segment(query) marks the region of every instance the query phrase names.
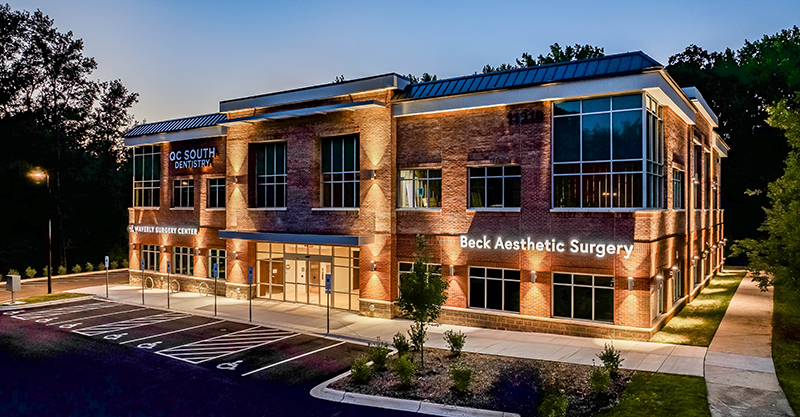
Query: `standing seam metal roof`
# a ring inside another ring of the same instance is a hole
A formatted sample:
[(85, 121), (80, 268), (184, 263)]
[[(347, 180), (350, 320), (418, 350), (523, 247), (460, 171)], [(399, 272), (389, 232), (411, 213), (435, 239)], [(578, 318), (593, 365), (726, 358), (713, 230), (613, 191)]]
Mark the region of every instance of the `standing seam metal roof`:
[(529, 67), (485, 74), (480, 74), (421, 83), (411, 84), (394, 96), (393, 100), (409, 100), (430, 98), (508, 88), (523, 87), (554, 82), (574, 81), (584, 79), (616, 76), (641, 72), (652, 69), (663, 69), (662, 65), (640, 51), (632, 52), (582, 60)]
[(226, 114), (220, 113), (213, 113), (209, 114), (184, 118), (144, 124), (135, 126), (123, 135), (125, 137), (130, 137), (154, 134), (212, 126), (217, 124), (227, 118)]

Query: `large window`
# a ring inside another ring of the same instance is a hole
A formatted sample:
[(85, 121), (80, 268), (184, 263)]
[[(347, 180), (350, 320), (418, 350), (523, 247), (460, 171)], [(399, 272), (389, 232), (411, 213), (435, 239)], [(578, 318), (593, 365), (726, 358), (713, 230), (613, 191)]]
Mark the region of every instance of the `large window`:
[(704, 183), (705, 187), (705, 195), (704, 208), (708, 209), (712, 209), (711, 200), (712, 195), (711, 188), (712, 184), (711, 177), (712, 179), (711, 170), (711, 153), (705, 151), (704, 156), (704, 163), (705, 173), (704, 177), (705, 179)]
[(174, 267), (174, 274), (193, 275), (194, 253), (193, 249), (188, 247), (174, 247), (174, 257), (173, 261)]
[(553, 316), (609, 322), (614, 322), (614, 282), (613, 277), (563, 273), (553, 273)]
[(144, 269), (147, 270), (158, 271), (159, 251), (157, 245), (148, 245), (144, 244), (146, 245), (142, 245), (142, 259), (144, 262)]
[(647, 95), (631, 95), (555, 103), (553, 107), (553, 206), (557, 208), (624, 208), (661, 207), (663, 170), (663, 125), (661, 121), (661, 107)]
[(492, 167), (469, 167), (469, 208), (520, 208), (520, 191), (521, 171), (520, 166), (496, 166)]
[(322, 144), (323, 207), (344, 208), (354, 208), (359, 207), (360, 199), (360, 175), (359, 138), (356, 134), (342, 137), (324, 138)]
[(475, 267), (469, 267), (469, 306), (473, 308), (483, 308), (502, 311), (519, 312), (520, 308), (520, 270), (515, 270)]
[(693, 179), (694, 201), (694, 209), (702, 209), (701, 191), (700, 182), (701, 184), (702, 162), (702, 149), (700, 145), (695, 145), (693, 154), (694, 162)]
[(133, 148), (134, 198), (134, 207), (159, 207), (160, 203), (160, 145), (142, 146)]
[(673, 209), (684, 209), (684, 191), (683, 187), (684, 181), (684, 171), (680, 170), (676, 168), (673, 168), (672, 175), (672, 182), (673, 204)]
[(441, 169), (417, 169), (415, 170), (400, 170), (399, 208), (430, 208), (441, 207), (441, 188), (442, 184), (441, 175)]
[(225, 208), (226, 203), (225, 199), (226, 195), (225, 187), (226, 187), (226, 178), (212, 178), (208, 180), (207, 203), (207, 208)]
[(226, 250), (216, 249), (209, 249), (209, 263), (208, 274), (209, 278), (214, 278), (213, 274), (214, 266), (216, 265), (218, 269), (218, 278), (224, 280), (226, 279)]
[(181, 208), (194, 207), (194, 179), (181, 179), (179, 180), (174, 180), (173, 185), (173, 207)]
[(286, 157), (286, 142), (275, 142), (255, 145), (256, 149), (256, 174), (255, 207), (264, 208), (281, 208), (286, 207), (286, 186), (287, 180)]
[[(399, 262), (399, 273), (398, 275), (400, 280), (403, 280), (406, 275), (410, 273), (413, 269), (414, 262)], [(441, 277), (441, 264), (426, 264), (428, 272), (435, 276)]]

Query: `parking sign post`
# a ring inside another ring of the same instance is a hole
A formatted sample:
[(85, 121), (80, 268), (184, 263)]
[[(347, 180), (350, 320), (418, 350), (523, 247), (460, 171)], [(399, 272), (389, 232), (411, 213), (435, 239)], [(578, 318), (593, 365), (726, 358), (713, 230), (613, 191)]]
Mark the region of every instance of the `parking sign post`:
[(170, 300), (171, 284), (170, 273), (171, 265), (170, 260), (167, 260), (167, 275), (168, 273), (167, 280), (167, 304), (168, 310), (170, 307)]
[(213, 277), (215, 281), (214, 282), (214, 314), (216, 317), (217, 313), (217, 289), (218, 267), (218, 263), (214, 263), (213, 266)]
[(110, 297), (109, 296), (109, 288), (108, 290), (109, 284), (109, 271), (108, 273), (109, 267), (109, 256), (105, 256), (104, 262), (105, 266), (106, 274), (106, 298)]
[(253, 294), (252, 290), (253, 280), (253, 267), (251, 266), (249, 267), (248, 268), (248, 282), (249, 288), (248, 286), (249, 296), (249, 318), (252, 323), (252, 302)]
[(331, 292), (331, 274), (326, 274), (325, 279), (325, 290), (327, 301), (327, 328), (326, 335), (328, 335), (330, 331), (330, 314)]
[(144, 272), (145, 268), (145, 264), (144, 257), (141, 261), (141, 267), (142, 275), (141, 279), (142, 283), (142, 303), (144, 306), (145, 302), (145, 298), (144, 294), (145, 286), (145, 282), (144, 284), (145, 279)]

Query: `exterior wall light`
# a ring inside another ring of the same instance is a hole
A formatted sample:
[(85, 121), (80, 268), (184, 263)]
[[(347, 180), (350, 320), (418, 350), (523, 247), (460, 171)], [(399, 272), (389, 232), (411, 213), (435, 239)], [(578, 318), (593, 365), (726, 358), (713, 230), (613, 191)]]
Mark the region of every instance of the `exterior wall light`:
[(161, 253), (165, 253), (166, 251), (165, 245), (161, 245), (160, 248), (161, 249)]
[(376, 179), (376, 170), (372, 169), (374, 170), (368, 170), (368, 177), (371, 181), (372, 180)]
[(371, 261), (370, 266), (370, 270), (374, 272), (376, 269), (376, 265), (375, 261)]
[(454, 265), (450, 265), (449, 268), (449, 276), (451, 276), (451, 277), (455, 275), (454, 270)]
[(237, 176), (232, 176), (232, 184), (236, 185), (238, 183)]
[(633, 291), (634, 285), (633, 277), (628, 276), (628, 291)]
[(238, 259), (238, 253), (237, 251), (233, 251), (233, 258), (234, 260)]
[(531, 283), (535, 283), (536, 281), (537, 275), (536, 271), (532, 270), (530, 271)]
[(196, 247), (195, 250), (195, 256), (199, 256), (200, 255), (200, 251), (199, 247)]
[(136, 243), (132, 243), (130, 244), (131, 250), (135, 250), (136, 245), (134, 244)]

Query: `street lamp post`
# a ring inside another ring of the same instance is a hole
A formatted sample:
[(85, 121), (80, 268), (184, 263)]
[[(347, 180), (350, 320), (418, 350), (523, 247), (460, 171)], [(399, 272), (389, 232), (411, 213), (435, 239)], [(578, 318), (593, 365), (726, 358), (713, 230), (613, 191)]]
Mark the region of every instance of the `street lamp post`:
[(29, 176), (36, 181), (45, 180), (48, 192), (48, 266), (47, 270), (48, 278), (47, 280), (48, 294), (52, 294), (52, 221), (50, 201), (51, 199), (51, 190), (50, 186), (49, 175), (45, 170), (35, 169), (29, 173)]

